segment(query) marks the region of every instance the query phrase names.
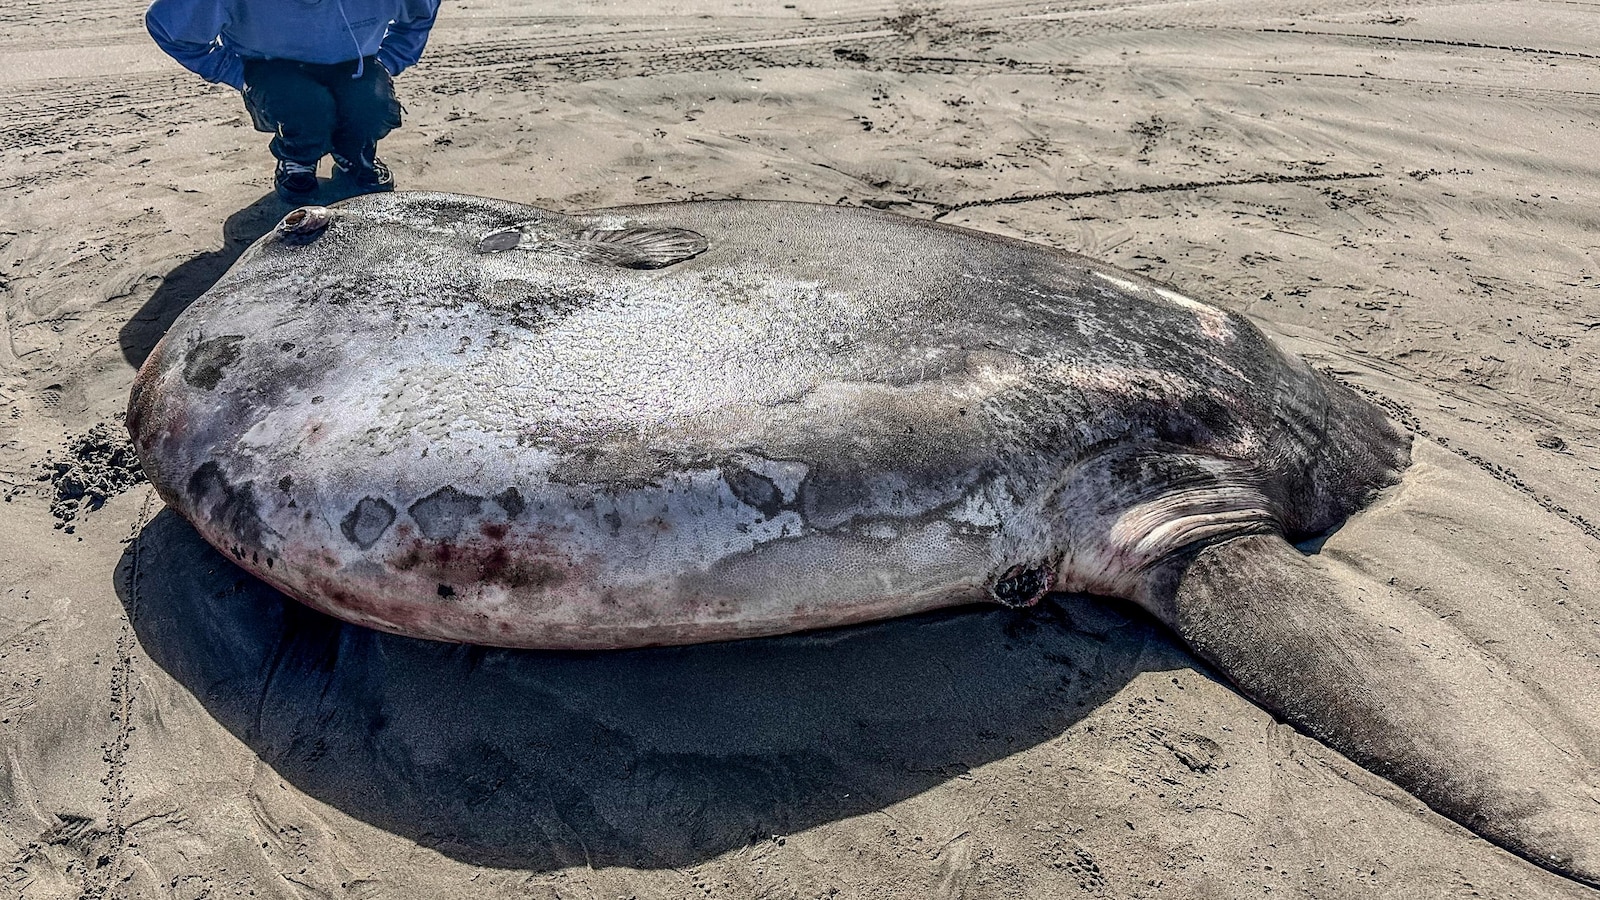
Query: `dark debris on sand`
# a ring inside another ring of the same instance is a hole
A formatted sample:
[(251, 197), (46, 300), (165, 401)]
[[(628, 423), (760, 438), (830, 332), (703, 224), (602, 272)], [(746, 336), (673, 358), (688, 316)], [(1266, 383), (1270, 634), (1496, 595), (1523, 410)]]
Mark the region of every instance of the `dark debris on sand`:
[(60, 451), (49, 453), (39, 465), (38, 482), (48, 482), (52, 493), (50, 509), (58, 527), (73, 533), (74, 521), (80, 513), (99, 509), (109, 499), (146, 480), (130, 442), (120, 428), (102, 422), (91, 427), (87, 432), (69, 439)]

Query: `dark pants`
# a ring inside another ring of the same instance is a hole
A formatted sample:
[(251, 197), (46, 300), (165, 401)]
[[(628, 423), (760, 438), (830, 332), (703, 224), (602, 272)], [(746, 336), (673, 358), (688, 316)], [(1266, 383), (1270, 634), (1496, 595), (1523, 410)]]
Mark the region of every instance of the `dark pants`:
[(313, 165), (330, 152), (349, 161), (371, 160), (377, 142), (401, 123), (402, 108), (395, 96), (391, 77), (372, 56), (365, 59), (361, 78), (354, 78), (357, 60), (327, 65), (281, 60), (245, 60), (243, 99), (257, 130), (274, 134), (269, 150), (277, 159)]

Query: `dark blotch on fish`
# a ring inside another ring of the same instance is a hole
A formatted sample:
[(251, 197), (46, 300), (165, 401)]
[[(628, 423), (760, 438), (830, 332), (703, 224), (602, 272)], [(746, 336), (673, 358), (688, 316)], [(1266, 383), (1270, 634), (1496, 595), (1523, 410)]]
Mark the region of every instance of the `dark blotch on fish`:
[[(217, 462), (212, 461), (204, 464), (193, 473), (186, 486), (188, 494), (196, 515), (208, 520), (250, 547), (260, 547), (264, 535), (271, 532), (261, 519), (251, 481), (236, 485), (227, 480)], [(239, 551), (235, 551), (236, 556), (242, 555)]]
[(220, 381), (226, 368), (238, 360), (240, 351), (237, 345), (243, 340), (243, 335), (226, 335), (203, 341), (192, 348), (185, 358), (183, 374), (185, 381), (191, 385), (208, 391), (214, 389)]
[(412, 504), (408, 510), (419, 526), (424, 536), (431, 540), (451, 540), (458, 536), (466, 519), (479, 513), (484, 498), (460, 491), (452, 486), (446, 486)]
[(346, 538), (364, 550), (371, 548), (394, 521), (396, 514), (395, 507), (381, 498), (365, 497), (341, 521), (341, 530)]
[(729, 466), (723, 470), (723, 477), (734, 495), (742, 502), (762, 512), (767, 519), (773, 518), (782, 510), (783, 500), (781, 492), (773, 481), (757, 473), (744, 468)]
[(503, 510), (508, 518), (514, 519), (521, 515), (526, 505), (524, 499), (516, 487), (509, 487), (492, 498), (495, 503)]

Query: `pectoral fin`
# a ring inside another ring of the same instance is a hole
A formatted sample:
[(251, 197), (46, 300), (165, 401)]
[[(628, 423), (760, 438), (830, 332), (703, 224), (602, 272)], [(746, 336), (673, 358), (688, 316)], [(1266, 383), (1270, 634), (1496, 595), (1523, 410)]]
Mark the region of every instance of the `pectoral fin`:
[(479, 253), (490, 254), (514, 250), (546, 254), (596, 263), (634, 269), (658, 269), (689, 259), (705, 251), (708, 245), (703, 235), (686, 229), (654, 227), (626, 227), (614, 228), (586, 227), (574, 232), (555, 233), (548, 229), (527, 225), (502, 229), (483, 236), (476, 248)]
[(691, 258), (705, 251), (708, 245), (704, 237), (696, 232), (680, 228), (635, 227), (608, 229), (604, 228), (586, 229), (570, 242), (572, 251), (583, 257), (631, 268), (647, 269), (662, 268)]
[[(1335, 561), (1308, 558), (1277, 535), (1250, 535), (1208, 546), (1170, 562), (1151, 584), (1148, 602), (1196, 653), (1264, 707), (1483, 837), (1538, 864), (1591, 885), (1600, 885), (1600, 774), (1594, 762), (1600, 748), (1585, 746), (1578, 730), (1563, 722), (1562, 710), (1521, 685), (1496, 658), (1446, 620), (1390, 587)], [(1553, 687), (1571, 692), (1593, 691), (1592, 684)]]

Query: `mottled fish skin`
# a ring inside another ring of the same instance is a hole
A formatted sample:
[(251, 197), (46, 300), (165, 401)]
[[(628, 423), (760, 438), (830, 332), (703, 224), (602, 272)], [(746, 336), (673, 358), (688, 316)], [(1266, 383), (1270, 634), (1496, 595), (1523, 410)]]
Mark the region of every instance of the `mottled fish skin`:
[(390, 193), (347, 201), (308, 234), (284, 227), (265, 237), (179, 319), (138, 375), (127, 424), (160, 496), (241, 565), (304, 602), (350, 621), (412, 636), (516, 647), (609, 648), (727, 639), (851, 623), (986, 599), (1025, 605), (1049, 590), (1090, 590), (1160, 606), (1144, 574), (1161, 561), (1205, 543), (1262, 531), (1298, 538), (1331, 528), (1399, 476), (1409, 445), (1370, 404), (1273, 347), (1250, 322), (1103, 263), (1035, 244), (871, 210), (749, 201), (666, 204), (562, 215), (518, 204), (437, 193)]

